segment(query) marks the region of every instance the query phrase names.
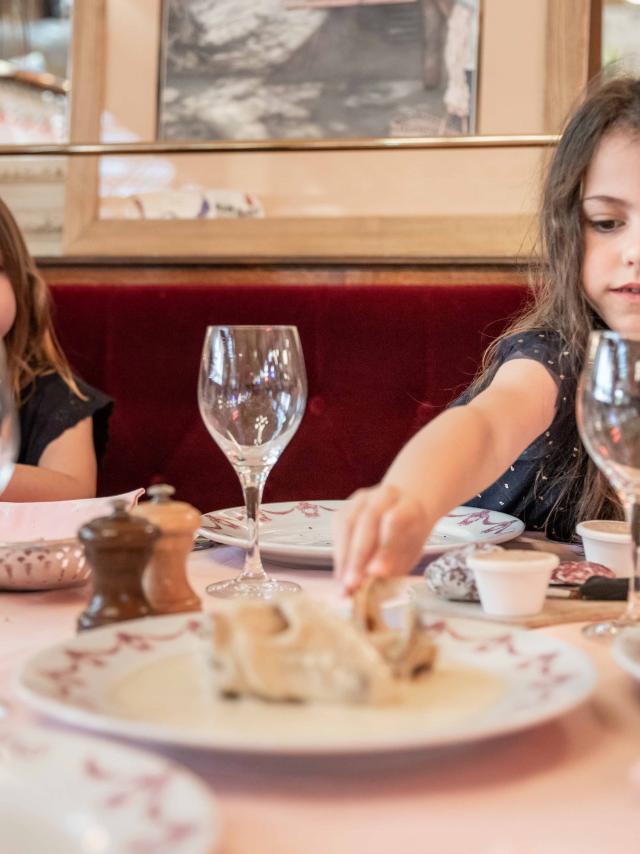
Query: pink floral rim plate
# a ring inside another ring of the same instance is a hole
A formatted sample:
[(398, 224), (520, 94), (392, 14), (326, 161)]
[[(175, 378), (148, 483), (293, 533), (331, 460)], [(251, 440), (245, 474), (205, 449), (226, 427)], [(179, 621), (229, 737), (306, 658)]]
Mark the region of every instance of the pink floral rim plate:
[[(517, 731), (559, 716), (586, 699), (595, 686), (595, 671), (587, 655), (553, 637), (481, 621), (423, 616), (439, 646), (436, 669), (400, 704), (379, 707), (291, 704), (217, 698), (214, 694), (208, 672), (207, 616), (182, 614), (148, 618), (96, 629), (36, 654), (22, 667), (17, 686), (20, 697), (39, 711), (71, 724), (124, 737), (225, 752), (279, 756), (286, 755), (367, 754), (445, 746)], [(401, 606), (391, 606), (386, 616), (390, 623), (399, 620)]]
[(164, 852), (174, 854), (205, 854), (213, 851), (219, 833), (216, 808), (208, 789), (189, 773), (170, 763), (148, 754), (94, 738), (8, 723), (0, 726), (0, 825), (2, 829), (1, 850), (15, 852), (46, 852), (50, 854), (121, 854), (125, 852)]
[[(302, 564), (310, 566), (330, 566), (332, 562), (332, 519), (344, 501), (306, 501), (263, 504), (260, 516), (260, 546), (263, 557), (282, 564)], [(460, 506), (439, 521), (424, 548), (424, 555), (433, 555), (471, 543), (502, 543), (518, 536), (524, 531), (524, 524), (515, 517), (496, 511)], [(199, 534), (217, 543), (242, 547), (246, 544), (245, 508), (237, 507), (202, 515)]]

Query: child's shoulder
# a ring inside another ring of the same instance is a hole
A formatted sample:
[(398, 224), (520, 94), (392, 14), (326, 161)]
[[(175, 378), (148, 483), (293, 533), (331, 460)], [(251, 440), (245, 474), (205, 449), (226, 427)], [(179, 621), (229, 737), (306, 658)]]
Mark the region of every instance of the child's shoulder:
[(567, 360), (570, 356), (570, 350), (566, 341), (560, 332), (552, 329), (536, 328), (507, 335), (501, 340), (498, 350), (498, 356), (502, 359), (517, 357), (525, 357), (540, 361), (547, 360), (552, 357), (556, 360)]

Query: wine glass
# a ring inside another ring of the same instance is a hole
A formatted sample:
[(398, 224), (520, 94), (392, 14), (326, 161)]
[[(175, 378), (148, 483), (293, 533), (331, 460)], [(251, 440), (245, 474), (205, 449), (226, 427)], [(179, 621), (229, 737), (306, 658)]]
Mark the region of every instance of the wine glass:
[(640, 624), (640, 357), (640, 336), (624, 335), (609, 331), (591, 332), (586, 363), (579, 384), (577, 399), (577, 421), (581, 437), (589, 454), (608, 479), (621, 500), (630, 529), (633, 573), (630, 579), (626, 611), (618, 619), (596, 623), (585, 627), (585, 634), (592, 637), (612, 637), (625, 627)]
[(199, 376), (198, 396), (200, 413), (209, 432), (236, 471), (241, 483), (245, 503), (248, 543), (243, 570), (236, 579), (210, 584), (206, 591), (212, 595), (226, 598), (237, 597), (268, 599), (278, 593), (300, 590), (294, 582), (271, 580), (262, 566), (259, 549), (259, 518), (261, 497), (267, 476), (298, 428), (304, 412), (307, 393), (305, 366), (297, 328), (290, 326), (210, 326), (206, 331)]
[(8, 370), (4, 345), (0, 338), (0, 494), (4, 491), (12, 477), (19, 450), (19, 429), (14, 397)]

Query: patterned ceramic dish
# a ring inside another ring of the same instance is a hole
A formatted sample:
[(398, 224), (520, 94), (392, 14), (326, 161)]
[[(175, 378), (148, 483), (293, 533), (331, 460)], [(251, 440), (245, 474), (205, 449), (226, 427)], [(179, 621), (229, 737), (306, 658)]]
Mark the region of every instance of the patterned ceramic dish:
[(114, 854), (125, 852), (169, 852), (173, 854), (212, 854), (219, 836), (219, 823), (215, 804), (208, 789), (187, 771), (161, 758), (127, 747), (93, 738), (10, 723), (0, 727), (0, 821), (3, 852), (46, 852), (52, 854)]
[[(260, 509), (260, 550), (263, 557), (278, 563), (299, 566), (332, 566), (333, 555), (332, 519), (345, 502), (333, 500), (286, 502), (262, 505)], [(423, 555), (436, 555), (472, 543), (496, 543), (508, 541), (520, 535), (524, 529), (524, 523), (512, 516), (496, 511), (460, 506), (438, 521), (423, 551)], [(247, 535), (244, 507), (236, 507), (208, 513), (202, 516), (199, 534), (217, 543), (234, 546), (246, 547)]]
[(0, 546), (0, 589), (29, 590), (41, 590), (74, 586), (85, 583), (90, 573), (90, 567), (86, 560), (83, 546), (76, 538), (62, 540), (4, 544)]
[[(146, 618), (95, 629), (39, 652), (24, 664), (16, 686), (21, 697), (39, 711), (70, 724), (120, 736), (226, 752), (280, 756), (284, 755), (365, 754), (451, 745), (520, 730), (561, 715), (585, 699), (595, 686), (595, 670), (586, 654), (550, 636), (478, 620), (449, 620), (438, 614), (422, 615), (438, 646), (437, 665), (416, 694), (399, 704), (376, 707), (229, 700), (215, 697), (206, 668), (203, 631), (207, 618), (196, 613)], [(406, 604), (384, 609), (389, 625), (400, 625)]]
[[(90, 519), (110, 513), (113, 499), (118, 498), (126, 500), (130, 507), (135, 505), (143, 490), (137, 490), (120, 496), (72, 501), (42, 502), (0, 505), (0, 530), (5, 541), (0, 543), (0, 589), (21, 591), (53, 589), (76, 586), (84, 583), (89, 579), (90, 567), (85, 558), (84, 548), (74, 535), (77, 529)], [(55, 530), (59, 532), (58, 538), (54, 534)]]

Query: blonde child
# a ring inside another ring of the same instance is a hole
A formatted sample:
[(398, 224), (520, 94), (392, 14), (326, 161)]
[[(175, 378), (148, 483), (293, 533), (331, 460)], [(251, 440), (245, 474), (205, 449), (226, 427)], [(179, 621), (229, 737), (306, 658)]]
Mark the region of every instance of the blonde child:
[(69, 364), (58, 343), (53, 329), (48, 288), (38, 273), (14, 218), (5, 204), (0, 199), (0, 335), (4, 340), (10, 384), (15, 399), (20, 427), (20, 448), (14, 472), (0, 499), (4, 501), (40, 501), (92, 497), (96, 492), (96, 450), (101, 454), (107, 439), (107, 423), (112, 404), (110, 399), (73, 376)]
[(356, 589), (366, 575), (387, 576), (407, 573), (420, 557), (422, 546), (437, 519), (461, 503), (513, 513), (529, 528), (544, 530), (551, 538), (570, 540), (578, 520), (599, 517), (622, 518), (622, 508), (607, 482), (587, 455), (578, 437), (575, 415), (576, 386), (591, 329), (608, 328), (623, 333), (640, 333), (640, 80), (624, 77), (593, 90), (568, 123), (555, 152), (545, 184), (541, 213), (541, 245), (544, 262), (538, 265), (534, 303), (487, 352), (481, 375), (457, 402), (416, 434), (398, 455), (380, 484), (356, 492), (336, 521), (335, 571), (348, 592)]

